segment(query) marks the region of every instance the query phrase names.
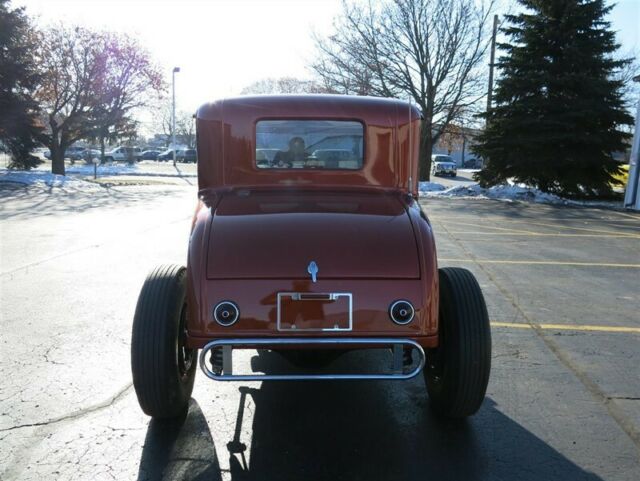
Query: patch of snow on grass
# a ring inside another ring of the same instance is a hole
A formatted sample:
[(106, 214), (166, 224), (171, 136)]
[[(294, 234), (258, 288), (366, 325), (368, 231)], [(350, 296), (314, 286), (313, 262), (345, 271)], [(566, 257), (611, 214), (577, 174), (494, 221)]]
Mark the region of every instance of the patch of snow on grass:
[(421, 193), (424, 192), (436, 192), (445, 190), (447, 188), (443, 185), (438, 183), (432, 182), (422, 181), (420, 182), (419, 183), (419, 190)]
[(78, 186), (85, 184), (86, 183), (82, 180), (72, 176), (65, 176), (53, 174), (49, 172), (37, 171), (16, 171), (5, 169), (0, 169), (0, 182), (8, 182), (29, 185), (53, 187)]
[(561, 198), (555, 195), (542, 192), (537, 189), (522, 185), (505, 184), (494, 186), (490, 188), (483, 188), (476, 184), (464, 186), (457, 186), (438, 191), (425, 191), (425, 197), (445, 197), (468, 198), (473, 198), (496, 199), (508, 201), (524, 201), (540, 203), (547, 203), (558, 204), (567, 203), (567, 200)]
[[(128, 164), (114, 164), (98, 165), (97, 170), (99, 175), (116, 175), (121, 174), (128, 175), (135, 174), (138, 170), (138, 166), (135, 164)], [(94, 166), (91, 164), (77, 164), (66, 167), (66, 172), (70, 174), (90, 175), (94, 175)]]

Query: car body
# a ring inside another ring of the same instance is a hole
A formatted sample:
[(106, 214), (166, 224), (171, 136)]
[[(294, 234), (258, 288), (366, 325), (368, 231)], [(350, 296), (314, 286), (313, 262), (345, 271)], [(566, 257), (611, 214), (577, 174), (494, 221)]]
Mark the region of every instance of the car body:
[(65, 157), (67, 157), (71, 160), (73, 161), (80, 160), (83, 158), (83, 152), (84, 152), (86, 148), (84, 147), (80, 147), (72, 146), (67, 149), (65, 153)]
[(93, 159), (101, 159), (101, 152), (99, 149), (89, 148), (85, 148), (80, 152), (78, 154), (78, 158), (75, 160), (79, 160), (81, 159), (85, 160), (89, 164), (93, 163)]
[(105, 161), (110, 162), (116, 161), (135, 162), (140, 161), (142, 152), (139, 147), (120, 146), (105, 152)]
[(484, 163), (482, 159), (478, 158), (472, 158), (464, 161), (464, 168), (473, 169), (479, 169), (483, 168)]
[[(173, 155), (174, 149), (167, 149), (157, 156), (157, 161), (173, 161)], [(176, 149), (175, 151), (176, 161), (181, 161), (184, 159), (184, 155), (185, 149)]]
[(197, 154), (195, 149), (185, 149), (182, 153), (181, 157), (181, 161), (183, 162), (190, 163), (196, 163), (197, 161)]
[(158, 157), (162, 152), (158, 150), (146, 150), (141, 152), (141, 160), (158, 160)]
[[(132, 367), (134, 384), (142, 410), (157, 418), (174, 417), (185, 411), (193, 384), (197, 350), (200, 367), (208, 378), (220, 381), (353, 379), (409, 379), (424, 370), (432, 404), (445, 414), (459, 417), (475, 413), (484, 397), (490, 362), (489, 325), (483, 298), (473, 275), (463, 269), (438, 269), (434, 236), (430, 222), (418, 202), (418, 168), (421, 113), (414, 107), (399, 100), (326, 95), (239, 97), (205, 104), (196, 113), (199, 201), (192, 224), (186, 269), (180, 266), (160, 266), (151, 273), (143, 285), (135, 315), (132, 340)], [(355, 349), (374, 349), (392, 353), (392, 371), (344, 374), (317, 371), (289, 374), (237, 374), (233, 369), (233, 351), (258, 347), (273, 350), (292, 360), (298, 353), (318, 360), (327, 349), (344, 352)], [(445, 359), (456, 357), (442, 350), (452, 350), (474, 369), (444, 368)], [(473, 329), (453, 327), (451, 323), (478, 323)], [(474, 384), (468, 390), (460, 390), (460, 383)], [(443, 326), (451, 333), (444, 343)], [(159, 392), (174, 393), (174, 397), (158, 396)]]
[(447, 155), (436, 154), (432, 156), (432, 174), (438, 176), (448, 176), (455, 177), (457, 174), (457, 164), (451, 157)]

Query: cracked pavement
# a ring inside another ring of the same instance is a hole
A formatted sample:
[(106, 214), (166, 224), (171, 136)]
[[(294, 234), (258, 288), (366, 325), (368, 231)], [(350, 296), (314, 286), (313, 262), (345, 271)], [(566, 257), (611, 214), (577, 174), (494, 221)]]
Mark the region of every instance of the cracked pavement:
[[(421, 479), (640, 480), (640, 333), (606, 330), (615, 326), (640, 327), (639, 269), (564, 265), (567, 260), (640, 263), (640, 216), (611, 211), (474, 200), (428, 200), (423, 203), (436, 232), (440, 264), (465, 266), (475, 272), (486, 296), (493, 327), (493, 368), (486, 401), (478, 414), (465, 423), (441, 422), (431, 415), (422, 378), (405, 382), (215, 383), (198, 374), (189, 412), (183, 423), (163, 424), (152, 422), (140, 410), (130, 382), (129, 349), (131, 321), (139, 289), (148, 271), (157, 263), (185, 263), (190, 217), (196, 202), (193, 185), (136, 185), (95, 189), (88, 193), (0, 187), (1, 250), (0, 415), (0, 479), (139, 480)], [(235, 356), (238, 368), (279, 366), (283, 361), (273, 353), (249, 351)], [(349, 353), (336, 361), (337, 366), (387, 362), (380, 354)], [(553, 260), (558, 265), (492, 264), (484, 260)], [(570, 326), (597, 325), (601, 331), (541, 328), (542, 323)]]

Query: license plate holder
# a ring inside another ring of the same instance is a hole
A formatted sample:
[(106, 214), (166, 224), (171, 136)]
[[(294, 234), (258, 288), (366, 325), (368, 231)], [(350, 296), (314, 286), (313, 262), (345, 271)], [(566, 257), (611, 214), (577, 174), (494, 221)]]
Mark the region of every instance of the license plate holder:
[(300, 332), (314, 331), (318, 332), (337, 331), (352, 331), (352, 320), (353, 305), (351, 293), (321, 293), (299, 292), (279, 292), (277, 296), (277, 331)]

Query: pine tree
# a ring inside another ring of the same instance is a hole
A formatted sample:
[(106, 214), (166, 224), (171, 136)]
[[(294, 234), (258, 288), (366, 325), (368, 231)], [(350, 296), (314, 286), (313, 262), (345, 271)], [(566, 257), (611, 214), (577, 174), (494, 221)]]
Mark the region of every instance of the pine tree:
[(12, 158), (11, 167), (30, 169), (41, 161), (30, 153), (37, 144), (36, 138), (41, 131), (36, 118), (38, 107), (31, 95), (38, 79), (34, 54), (35, 49), (34, 34), (22, 7), (10, 11), (7, 0), (0, 0), (0, 148), (9, 152)]
[(615, 72), (630, 61), (613, 59), (613, 54), (619, 47), (606, 16), (612, 7), (604, 5), (604, 0), (517, 0), (527, 11), (521, 14), (507, 16), (508, 27), (501, 29), (511, 42), (498, 45), (504, 53), (497, 62), (502, 76), (497, 82), (494, 108), (485, 116), (488, 125), (475, 148), (476, 152), (487, 160), (485, 169), (476, 175), (482, 186), (490, 186), (512, 179), (538, 188), (544, 191), (575, 197), (605, 196), (612, 194), (611, 185), (620, 168), (612, 153), (624, 151), (626, 134), (619, 127), (634, 122), (623, 106), (620, 81), (614, 79)]

